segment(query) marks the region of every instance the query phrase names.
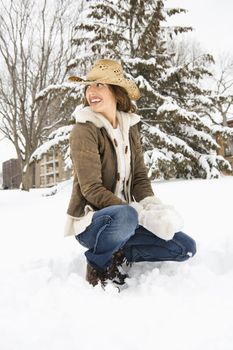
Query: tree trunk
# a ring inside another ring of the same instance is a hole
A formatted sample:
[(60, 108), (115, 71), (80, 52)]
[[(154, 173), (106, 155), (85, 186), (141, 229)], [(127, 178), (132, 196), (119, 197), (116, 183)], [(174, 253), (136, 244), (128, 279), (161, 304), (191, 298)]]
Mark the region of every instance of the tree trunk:
[(33, 186), (33, 168), (34, 170), (33, 164), (29, 165), (28, 164), (24, 166), (24, 169), (22, 175), (22, 184), (21, 189), (25, 191), (29, 191)]

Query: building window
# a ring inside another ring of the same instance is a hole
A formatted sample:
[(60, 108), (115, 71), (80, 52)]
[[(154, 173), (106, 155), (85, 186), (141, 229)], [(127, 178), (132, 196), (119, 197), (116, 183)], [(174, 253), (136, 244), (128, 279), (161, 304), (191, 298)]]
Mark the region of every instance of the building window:
[(40, 179), (40, 183), (42, 187), (46, 186), (46, 181), (44, 180), (46, 180), (45, 177), (46, 176), (42, 176)]
[(227, 145), (226, 145), (224, 150), (224, 154), (226, 157), (233, 156), (233, 143), (229, 141), (228, 141)]
[(41, 175), (45, 173), (45, 165), (43, 164), (41, 165), (40, 166), (40, 173)]
[(51, 186), (56, 185), (59, 180), (59, 162), (57, 158), (57, 153), (53, 149), (49, 154), (44, 157), (40, 166), (40, 183), (41, 187)]

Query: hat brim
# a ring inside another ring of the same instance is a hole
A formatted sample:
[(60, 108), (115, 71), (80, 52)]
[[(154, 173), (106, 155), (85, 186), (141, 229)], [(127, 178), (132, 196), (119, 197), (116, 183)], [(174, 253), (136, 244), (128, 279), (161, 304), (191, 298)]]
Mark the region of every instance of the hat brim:
[(84, 79), (76, 76), (71, 76), (67, 79), (72, 82), (77, 83), (84, 85), (87, 85), (95, 83), (101, 83), (110, 85), (114, 85), (119, 86), (123, 88), (127, 91), (128, 94), (130, 99), (134, 100), (138, 100), (140, 97), (140, 92), (136, 84), (131, 80), (126, 79), (122, 79), (122, 82), (115, 82), (117, 81), (107, 79), (87, 80)]

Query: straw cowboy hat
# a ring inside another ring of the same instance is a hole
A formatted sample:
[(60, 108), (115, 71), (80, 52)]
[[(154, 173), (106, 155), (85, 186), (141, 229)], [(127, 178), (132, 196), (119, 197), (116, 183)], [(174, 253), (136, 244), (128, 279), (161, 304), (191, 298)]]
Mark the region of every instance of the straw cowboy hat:
[(87, 76), (86, 80), (76, 76), (71, 76), (67, 79), (76, 83), (87, 84), (85, 85), (97, 82), (105, 84), (116, 85), (124, 88), (127, 92), (130, 99), (135, 100), (140, 99), (140, 93), (138, 88), (134, 81), (125, 78), (123, 73), (123, 69), (121, 65), (117, 62), (113, 60), (107, 59), (102, 59), (97, 61), (91, 69)]

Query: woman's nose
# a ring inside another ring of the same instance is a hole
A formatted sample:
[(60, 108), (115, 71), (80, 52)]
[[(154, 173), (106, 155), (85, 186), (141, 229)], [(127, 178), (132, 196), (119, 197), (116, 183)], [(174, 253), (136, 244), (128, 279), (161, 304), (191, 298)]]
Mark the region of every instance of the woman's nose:
[(95, 91), (97, 88), (98, 87), (94, 84), (92, 84), (88, 86), (87, 90), (90, 91)]

